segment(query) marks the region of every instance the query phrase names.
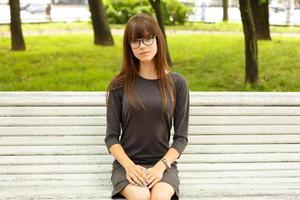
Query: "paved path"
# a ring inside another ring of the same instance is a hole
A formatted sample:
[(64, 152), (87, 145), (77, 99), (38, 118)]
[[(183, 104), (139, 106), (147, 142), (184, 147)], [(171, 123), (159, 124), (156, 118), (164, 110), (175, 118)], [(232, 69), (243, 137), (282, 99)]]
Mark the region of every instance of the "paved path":
[[(93, 34), (93, 32), (91, 29), (81, 30), (75, 30), (62, 29), (58, 30), (45, 30), (27, 31), (23, 31), (23, 32), (25, 36), (30, 35), (51, 35), (72, 34)], [(240, 32), (232, 32), (216, 31), (212, 31), (192, 30), (167, 30), (167, 35), (173, 35), (178, 34), (182, 35), (187, 34), (204, 34), (223, 35), (241, 35), (244, 33)], [(300, 37), (300, 33), (271, 33), (271, 36), (276, 36), (295, 37)], [(112, 29), (112, 34), (117, 35), (121, 35), (123, 34), (123, 30), (121, 29)], [(0, 34), (1, 37), (8, 37), (10, 36), (10, 32), (8, 31), (2, 31)]]

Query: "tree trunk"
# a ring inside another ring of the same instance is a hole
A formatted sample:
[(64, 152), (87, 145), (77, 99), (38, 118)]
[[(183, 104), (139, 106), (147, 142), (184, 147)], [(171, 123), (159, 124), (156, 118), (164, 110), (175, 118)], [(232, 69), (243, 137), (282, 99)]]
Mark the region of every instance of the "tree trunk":
[(172, 63), (168, 48), (167, 41), (167, 39), (164, 26), (163, 17), (161, 11), (161, 7), (160, 0), (149, 0), (150, 3), (155, 12), (155, 13), (157, 20), (158, 23), (164, 36), (166, 45), (167, 63), (168, 61), (169, 66), (172, 66)]
[(114, 45), (114, 43), (110, 28), (107, 20), (102, 0), (88, 0), (91, 13), (91, 16), (94, 34), (94, 43), (97, 45), (106, 45), (104, 46)]
[(19, 0), (9, 0), (10, 10), (11, 21), (10, 25), (11, 33), (11, 40), (12, 50), (18, 51), (19, 50), (25, 50), (25, 44), (22, 32), (21, 24), (20, 11), (20, 5)]
[(239, 0), (241, 16), (243, 25), (245, 44), (246, 69), (245, 72), (246, 70), (245, 82), (249, 82), (254, 87), (259, 84), (258, 83), (259, 79), (258, 78), (258, 61), (257, 57), (258, 53), (256, 35), (255, 27), (253, 18), (250, 4), (250, 0)]
[(251, 8), (254, 20), (255, 27), (256, 31), (256, 35), (258, 40), (271, 40), (269, 25), (269, 17), (268, 0), (265, 0), (265, 2), (259, 2), (262, 0), (251, 0)]
[(228, 21), (228, 0), (222, 0), (223, 12), (223, 21)]

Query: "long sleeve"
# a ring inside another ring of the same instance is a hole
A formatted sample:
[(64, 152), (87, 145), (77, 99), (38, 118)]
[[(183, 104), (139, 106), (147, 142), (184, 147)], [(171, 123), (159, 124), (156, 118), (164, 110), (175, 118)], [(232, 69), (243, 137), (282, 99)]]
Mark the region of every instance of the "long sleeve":
[(107, 105), (107, 111), (106, 118), (107, 124), (105, 141), (108, 151), (111, 146), (115, 144), (119, 144), (119, 138), (121, 129), (121, 125), (122, 105), (122, 99), (121, 88), (110, 91), (109, 93)]
[(181, 78), (177, 86), (176, 87), (176, 103), (174, 117), (174, 131), (173, 142), (171, 146), (172, 147), (178, 151), (180, 158), (180, 156), (184, 150), (188, 142), (188, 133), (189, 113), (189, 105), (190, 103), (189, 90), (187, 82), (184, 78)]

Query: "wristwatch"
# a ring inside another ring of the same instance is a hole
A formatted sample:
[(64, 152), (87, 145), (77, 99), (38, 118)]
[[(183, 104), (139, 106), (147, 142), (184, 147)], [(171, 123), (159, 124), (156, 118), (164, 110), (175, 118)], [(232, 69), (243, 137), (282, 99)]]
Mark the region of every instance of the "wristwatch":
[(171, 166), (169, 162), (166, 158), (162, 158), (161, 160), (165, 165), (167, 169), (167, 170), (171, 168)]

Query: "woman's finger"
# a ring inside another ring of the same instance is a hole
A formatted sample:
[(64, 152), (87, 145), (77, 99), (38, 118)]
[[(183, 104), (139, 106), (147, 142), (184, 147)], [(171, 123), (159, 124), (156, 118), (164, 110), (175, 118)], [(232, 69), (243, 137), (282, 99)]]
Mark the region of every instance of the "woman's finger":
[(150, 185), (149, 184), (148, 189), (151, 189), (158, 181), (159, 183), (159, 179), (154, 179)]
[(135, 183), (141, 186), (142, 185), (144, 184), (140, 181), (139, 180), (137, 177), (133, 176), (134, 177), (131, 177)]
[(151, 184), (155, 179), (154, 177), (149, 177), (147, 180), (147, 185)]
[[(146, 179), (146, 174), (145, 176), (146, 169), (139, 168), (137, 171), (138, 174), (142, 177), (145, 182)], [(140, 167), (141, 167), (141, 166), (140, 165)]]
[(134, 185), (136, 185), (136, 184), (127, 174), (126, 177), (129, 182), (130, 183)]
[(141, 185), (147, 186), (146, 181), (142, 176), (137, 176), (138, 180), (143, 184)]
[(150, 180), (152, 176), (153, 175), (148, 174), (146, 177), (146, 180)]

